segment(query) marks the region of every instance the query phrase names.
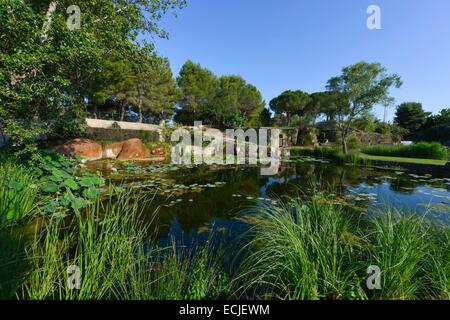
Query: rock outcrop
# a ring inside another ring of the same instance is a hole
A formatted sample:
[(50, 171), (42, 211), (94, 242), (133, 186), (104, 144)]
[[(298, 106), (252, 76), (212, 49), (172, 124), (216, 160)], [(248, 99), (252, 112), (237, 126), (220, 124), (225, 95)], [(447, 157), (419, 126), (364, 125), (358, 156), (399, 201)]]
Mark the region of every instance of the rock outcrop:
[(165, 152), (164, 148), (158, 147), (154, 148), (151, 153), (140, 139), (132, 139), (116, 143), (106, 145), (102, 148), (100, 144), (88, 139), (75, 139), (53, 149), (53, 151), (61, 153), (69, 157), (74, 157), (79, 156), (84, 158), (89, 161), (104, 159), (131, 160), (144, 160), (151, 159), (152, 156), (165, 156)]
[(117, 158), (119, 160), (142, 160), (149, 159), (151, 156), (150, 152), (145, 145), (140, 139), (129, 139), (131, 140), (124, 141), (122, 147), (122, 149), (120, 153)]
[(103, 150), (101, 145), (91, 140), (87, 139), (75, 139), (70, 141), (69, 141), (64, 144), (53, 149), (53, 151), (63, 154), (69, 157), (74, 157), (79, 156), (84, 158), (90, 161), (102, 159), (103, 155)]
[(114, 143), (106, 145), (103, 148), (103, 158), (106, 159), (117, 159), (122, 150), (124, 142), (117, 142), (119, 143)]
[(151, 153), (152, 155), (157, 156), (164, 156), (166, 155), (166, 151), (164, 147), (158, 146), (156, 146), (152, 148)]

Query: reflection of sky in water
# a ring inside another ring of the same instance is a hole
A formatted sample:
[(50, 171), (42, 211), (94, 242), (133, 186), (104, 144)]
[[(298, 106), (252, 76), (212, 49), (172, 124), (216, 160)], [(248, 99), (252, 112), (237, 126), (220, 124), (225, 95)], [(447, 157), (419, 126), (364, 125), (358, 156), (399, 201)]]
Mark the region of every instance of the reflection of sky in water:
[(238, 218), (251, 216), (258, 207), (279, 199), (286, 195), (290, 197), (307, 194), (314, 183), (320, 190), (319, 180), (324, 184), (334, 182), (340, 191), (336, 189), (336, 195), (352, 195), (346, 199), (352, 202), (369, 204), (369, 214), (374, 214), (388, 206), (414, 213), (428, 213), (430, 219), (450, 224), (450, 191), (442, 188), (450, 188), (450, 178), (413, 177), (404, 172), (380, 171), (373, 169), (350, 167), (345, 167), (341, 170), (331, 165), (319, 164), (298, 164), (282, 175), (275, 177), (262, 177), (257, 174), (257, 170), (250, 169), (245, 171), (232, 169), (208, 174), (206, 181), (204, 174), (191, 179), (188, 174), (184, 176), (185, 180), (176, 178), (177, 183), (214, 183), (214, 181), (225, 181), (224, 185), (216, 188), (208, 189), (198, 193), (179, 196), (183, 201), (167, 209), (165, 223), (167, 227), (161, 236), (161, 245), (169, 244), (173, 238), (187, 246), (207, 241), (212, 233), (229, 242), (244, 234), (249, 225)]
[[(436, 218), (450, 225), (450, 193), (444, 189), (422, 186), (414, 188), (411, 192), (407, 194), (394, 191), (389, 182), (386, 182), (378, 185), (370, 186), (366, 184), (362, 184), (356, 188), (348, 188), (347, 190), (351, 193), (358, 195), (373, 194), (373, 196), (370, 200), (370, 205), (375, 208), (383, 210), (387, 205), (399, 209), (403, 209), (410, 212), (421, 213), (426, 213), (430, 215), (430, 218)], [(443, 208), (438, 211), (434, 208)], [(445, 208), (449, 209), (445, 212)]]

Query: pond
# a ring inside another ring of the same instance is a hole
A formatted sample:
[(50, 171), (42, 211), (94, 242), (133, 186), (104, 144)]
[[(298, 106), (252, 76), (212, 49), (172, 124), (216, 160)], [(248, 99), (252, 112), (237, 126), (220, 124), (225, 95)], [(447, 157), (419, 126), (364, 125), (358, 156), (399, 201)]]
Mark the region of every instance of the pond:
[(230, 240), (241, 235), (246, 230), (258, 206), (277, 203), (294, 197), (307, 199), (315, 194), (324, 193), (338, 205), (349, 205), (373, 215), (387, 206), (405, 210), (411, 214), (426, 214), (428, 218), (439, 223), (450, 224), (450, 173), (445, 169), (430, 173), (399, 168), (363, 167), (347, 165), (337, 165), (324, 160), (309, 158), (283, 161), (277, 176), (261, 176), (259, 168), (252, 166), (178, 166), (167, 164), (96, 162), (87, 164), (89, 170), (99, 170), (113, 184), (124, 183), (134, 188), (137, 194), (144, 192), (154, 194), (154, 200), (143, 209), (150, 222), (156, 209), (157, 211), (160, 244), (167, 244), (174, 240), (188, 245), (196, 241), (206, 241), (213, 229), (215, 234), (223, 234), (224, 238)]

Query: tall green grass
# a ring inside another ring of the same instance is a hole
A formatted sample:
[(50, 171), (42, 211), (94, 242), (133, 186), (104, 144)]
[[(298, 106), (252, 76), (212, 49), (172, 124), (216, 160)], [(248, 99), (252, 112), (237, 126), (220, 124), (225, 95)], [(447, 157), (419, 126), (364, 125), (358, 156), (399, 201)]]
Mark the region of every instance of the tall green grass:
[[(267, 207), (262, 210), (261, 221), (254, 226), (254, 238), (249, 245), (249, 255), (245, 258), (235, 282), (241, 292), (261, 298), (295, 299), (449, 299), (449, 281), (450, 277), (449, 240), (450, 231), (447, 227), (437, 228), (425, 219), (398, 213), (388, 209), (379, 213), (377, 217), (359, 216), (338, 206), (317, 201), (307, 204), (295, 201), (280, 207)], [(372, 265), (378, 265), (381, 270), (381, 290), (368, 290), (366, 283), (368, 277), (367, 268)]]
[(446, 227), (439, 228), (431, 224), (425, 216), (407, 215), (387, 208), (384, 214), (369, 220), (368, 237), (368, 260), (371, 264), (379, 266), (382, 271), (381, 284), (381, 289), (373, 292), (373, 299), (403, 300), (424, 299), (450, 299), (450, 229)]
[[(20, 297), (24, 299), (40, 299), (74, 300), (95, 299), (203, 299), (207, 297), (215, 297), (224, 280), (217, 265), (210, 261), (208, 248), (195, 255), (180, 252), (175, 248), (159, 248), (153, 244), (152, 237), (157, 230), (149, 230), (140, 217), (142, 201), (132, 198), (132, 193), (124, 192), (117, 194), (111, 193), (106, 201), (98, 200), (83, 211), (77, 213), (73, 223), (53, 218), (47, 221), (43, 229), (37, 229), (35, 237), (28, 249), (27, 254), (31, 262), (29, 273)], [(67, 284), (67, 270), (68, 266), (79, 266), (81, 275), (81, 286), (79, 290), (71, 290)]]
[(441, 160), (448, 160), (449, 155), (447, 150), (444, 146), (439, 143), (435, 142), (430, 143), (426, 142), (421, 142), (408, 146), (368, 146), (363, 149), (363, 153), (370, 155), (381, 156), (393, 157), (414, 158), (428, 159)]
[(236, 281), (242, 291), (258, 296), (282, 299), (302, 300), (307, 299), (348, 299), (353, 298), (366, 299), (365, 294), (359, 284), (358, 272), (361, 267), (358, 260), (361, 249), (361, 239), (354, 231), (359, 219), (351, 219), (343, 209), (317, 202), (307, 205), (296, 200), (279, 207), (269, 206), (262, 209), (262, 218), (254, 228), (255, 236), (250, 245), (250, 253), (245, 259), (242, 265), (242, 270)]
[(0, 162), (0, 229), (7, 224), (16, 222), (30, 214), (36, 203), (39, 191), (33, 177), (26, 168), (7, 161), (5, 162)]

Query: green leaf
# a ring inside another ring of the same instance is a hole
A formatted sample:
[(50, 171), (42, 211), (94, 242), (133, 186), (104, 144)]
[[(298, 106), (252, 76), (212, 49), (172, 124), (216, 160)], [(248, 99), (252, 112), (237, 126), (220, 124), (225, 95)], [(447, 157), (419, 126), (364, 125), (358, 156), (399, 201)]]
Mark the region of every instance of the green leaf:
[(73, 179), (69, 178), (71, 179), (66, 179), (64, 182), (64, 184), (66, 187), (71, 189), (72, 190), (78, 190), (79, 188), (79, 186)]
[(41, 189), (46, 193), (55, 193), (59, 191), (60, 189), (60, 188), (57, 184), (49, 182), (43, 185), (42, 185)]
[(73, 197), (71, 200), (71, 205), (74, 210), (79, 210), (87, 206), (87, 201), (83, 198), (77, 197)]
[(89, 189), (84, 190), (83, 195), (87, 198), (92, 199), (97, 198), (100, 193), (98, 189), (94, 187), (87, 188)]

